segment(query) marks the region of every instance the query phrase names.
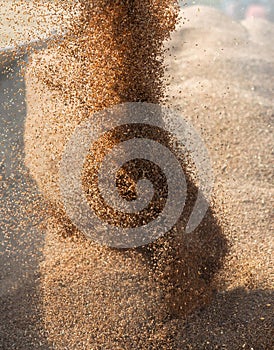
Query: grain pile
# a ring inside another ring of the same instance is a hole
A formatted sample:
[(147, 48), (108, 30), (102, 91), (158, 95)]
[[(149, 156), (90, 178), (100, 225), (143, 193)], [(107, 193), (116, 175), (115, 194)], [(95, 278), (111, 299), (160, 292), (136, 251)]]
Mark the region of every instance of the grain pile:
[[(190, 236), (186, 237), (175, 231), (172, 237), (164, 237), (148, 247), (124, 251), (101, 247), (87, 240), (73, 228), (62, 212), (58, 191), (58, 168), (64, 146), (76, 125), (96, 111), (124, 101), (160, 102), (164, 99), (163, 78), (164, 69), (162, 41), (168, 37), (176, 22), (175, 1), (137, 1), (99, 1), (82, 3), (82, 14), (72, 27), (67, 40), (55, 47), (34, 56), (26, 74), (28, 114), (25, 131), (26, 162), (39, 186), (52, 204), (54, 213), (48, 221), (44, 253), (45, 259), (41, 267), (41, 288), (45, 331), (53, 349), (241, 349), (271, 349), (271, 300), (273, 284), (271, 280), (271, 235), (266, 218), (270, 211), (270, 183), (272, 176), (268, 163), (269, 157), (267, 146), (270, 141), (270, 119), (273, 115), (273, 83), (267, 78), (273, 71), (273, 63), (266, 47), (260, 53), (250, 41), (248, 32), (240, 23), (233, 23), (215, 10), (195, 7), (184, 10), (181, 23), (185, 22), (174, 36), (170, 45), (172, 56), (167, 59), (170, 74), (175, 77), (170, 86), (171, 104), (176, 104), (203, 135), (209, 147), (217, 177), (216, 184), (216, 208), (226, 208), (228, 220), (224, 234), (216, 215), (217, 209), (210, 209), (198, 230)], [(210, 305), (197, 311), (197, 307), (211, 300), (213, 286), (219, 289)], [(222, 269), (222, 263), (227, 250), (227, 238), (234, 244)], [(220, 186), (227, 188), (225, 195)]]
[(241, 22), (244, 27), (248, 30), (250, 40), (255, 43), (261, 48), (267, 46), (268, 50), (273, 50), (273, 45), (271, 45), (271, 43), (274, 33), (273, 31), (274, 29), (273, 23), (271, 23), (264, 19), (259, 18), (253, 19), (255, 18), (247, 18)]
[[(191, 31), (186, 30), (183, 24), (173, 37), (172, 45), (176, 59), (170, 63), (169, 71), (175, 76), (169, 93), (173, 96), (172, 102), (180, 105), (194, 123), (197, 119), (197, 127), (202, 130), (204, 137), (212, 140), (208, 145), (214, 144), (213, 148), (217, 150), (221, 141), (216, 137), (212, 137), (213, 129), (218, 137), (226, 131), (227, 134), (223, 137), (226, 142), (214, 160), (216, 164), (216, 170), (221, 177), (227, 181), (233, 179), (254, 184), (260, 183), (262, 189), (272, 182), (272, 174), (268, 165), (269, 157), (270, 135), (273, 110), (273, 61), (271, 39), (263, 34), (272, 32), (274, 28), (273, 23), (265, 22), (263, 28), (261, 20), (250, 23), (246, 21), (240, 32), (236, 29), (239, 24), (232, 23), (229, 28), (229, 20), (224, 16), (220, 21), (225, 24), (222, 35), (224, 43), (219, 45), (217, 39), (214, 44), (209, 45), (204, 36), (193, 36), (193, 32), (197, 29), (192, 19), (188, 25), (193, 27)], [(218, 30), (219, 26), (209, 19), (215, 15), (215, 10), (206, 8), (199, 9), (194, 7), (183, 12), (182, 17), (191, 18), (195, 12), (198, 18), (206, 16), (208, 22), (207, 28), (212, 26), (211, 32)], [(253, 38), (256, 32), (258, 36), (263, 36), (262, 46), (258, 49), (258, 42), (254, 43)], [(255, 152), (260, 159), (260, 164), (252, 162), (247, 156), (254, 157)], [(222, 168), (227, 169), (227, 159), (224, 164), (225, 154), (232, 163), (228, 171), (222, 172)], [(232, 27), (235, 44), (230, 43)], [(191, 53), (189, 46), (195, 47)], [(225, 152), (225, 147), (232, 151)], [(174, 74), (180, 69), (180, 74)]]
[[(272, 161), (271, 149), (273, 145), (272, 133), (273, 129), (274, 93), (273, 74), (274, 70), (273, 51), (270, 37), (263, 34), (273, 32), (273, 24), (260, 20), (252, 22), (245, 21), (243, 26), (230, 20), (220, 13), (216, 18), (216, 10), (202, 7), (193, 7), (182, 11), (181, 16), (187, 27), (182, 22), (170, 45), (176, 58), (170, 61), (169, 71), (173, 78), (169, 91), (171, 103), (181, 109), (183, 115), (187, 116), (202, 134), (210, 152), (216, 176), (216, 193), (221, 182), (227, 194), (216, 195), (223, 200), (230, 228), (224, 232), (233, 245), (226, 259), (225, 266), (220, 274), (223, 293), (218, 297), (208, 310), (192, 317), (189, 322), (192, 335), (186, 337), (190, 348), (261, 349), (273, 349), (273, 321), (272, 317), (274, 280), (273, 275), (273, 227), (271, 221), (273, 202), (273, 170), (270, 165)], [(260, 37), (260, 43), (254, 39)]]

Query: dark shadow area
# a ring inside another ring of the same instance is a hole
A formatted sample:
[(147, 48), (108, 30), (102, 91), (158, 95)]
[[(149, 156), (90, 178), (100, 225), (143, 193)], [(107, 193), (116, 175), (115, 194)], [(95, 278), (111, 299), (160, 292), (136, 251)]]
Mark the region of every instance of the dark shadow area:
[(270, 350), (274, 348), (273, 332), (274, 328), (273, 307), (274, 296), (273, 291), (265, 290), (247, 290), (243, 288), (238, 288), (233, 290), (217, 294), (209, 306), (194, 313), (188, 317), (180, 330), (177, 334), (177, 341), (174, 349), (189, 349), (198, 350), (203, 349), (207, 350), (218, 349), (234, 350), (243, 349)]
[(182, 214), (181, 218), (171, 232), (146, 247), (138, 248), (147, 259), (147, 262), (151, 267), (155, 274), (155, 278), (162, 283), (168, 318), (173, 319), (179, 318), (192, 312), (212, 302), (213, 291), (218, 287), (214, 281), (214, 277), (220, 272), (229, 249), (229, 245), (226, 237), (224, 236), (222, 224), (218, 219), (213, 208), (209, 208), (204, 218), (201, 223), (193, 232), (186, 234), (185, 227), (194, 205), (196, 197), (195, 195), (196, 187), (190, 180), (188, 183), (188, 196), (187, 203)]
[(42, 218), (37, 216), (38, 209), (42, 202), (34, 183), (29, 176), (24, 164), (24, 145), (23, 138), (26, 113), (25, 96), (25, 88), (23, 76), (20, 66), (13, 64), (0, 73), (0, 194), (1, 198), (0, 211), (0, 335), (0, 349), (46, 349), (45, 340), (40, 337), (37, 324), (39, 320), (39, 297), (37, 292), (39, 275), (38, 266), (42, 256), (40, 250), (43, 244), (43, 236), (36, 226)]

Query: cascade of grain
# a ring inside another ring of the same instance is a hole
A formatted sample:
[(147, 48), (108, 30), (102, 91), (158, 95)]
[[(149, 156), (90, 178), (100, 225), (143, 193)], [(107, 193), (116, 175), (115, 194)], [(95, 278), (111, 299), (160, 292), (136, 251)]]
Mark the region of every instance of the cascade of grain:
[[(25, 130), (26, 163), (52, 208), (52, 214), (48, 221), (46, 240), (44, 251), (45, 261), (41, 267), (44, 315), (44, 322), (48, 337), (56, 349), (74, 348), (115, 349), (157, 349), (162, 348), (173, 349), (177, 331), (171, 320), (204, 303), (210, 296), (210, 283), (223, 258), (225, 244), (218, 223), (210, 209), (201, 227), (186, 239), (175, 227), (173, 233), (146, 247), (121, 251), (100, 246), (82, 236), (70, 222), (63, 209), (58, 186), (58, 172), (65, 145), (77, 125), (96, 111), (124, 102), (145, 102), (160, 103), (164, 97), (164, 87), (163, 42), (175, 27), (177, 15), (177, 0), (132, 0), (116, 1), (97, 1), (79, 1), (77, 20), (73, 21), (63, 42), (33, 56), (26, 73), (28, 113)], [(189, 205), (186, 209), (185, 216), (189, 215), (196, 192), (195, 187), (188, 178)], [(119, 141), (119, 137), (115, 141), (104, 139), (105, 145)], [(90, 186), (83, 176), (84, 187)]]

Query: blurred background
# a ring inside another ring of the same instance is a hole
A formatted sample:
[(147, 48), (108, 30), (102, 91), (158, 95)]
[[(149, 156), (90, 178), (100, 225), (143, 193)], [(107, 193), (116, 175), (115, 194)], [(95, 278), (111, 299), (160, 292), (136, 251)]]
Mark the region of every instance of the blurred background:
[(274, 22), (274, 0), (260, 0), (256, 1), (248, 0), (241, 0), (237, 1), (233, 0), (202, 0), (200, 1), (180, 1), (181, 6), (202, 5), (212, 6), (217, 8), (221, 10), (233, 18), (239, 20), (252, 17), (257, 18), (263, 18)]

